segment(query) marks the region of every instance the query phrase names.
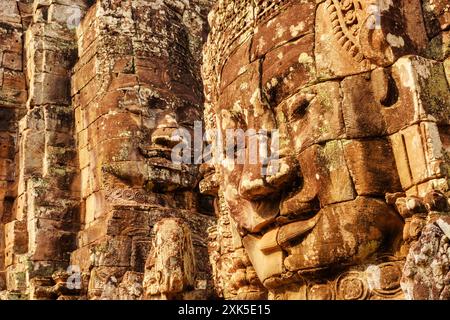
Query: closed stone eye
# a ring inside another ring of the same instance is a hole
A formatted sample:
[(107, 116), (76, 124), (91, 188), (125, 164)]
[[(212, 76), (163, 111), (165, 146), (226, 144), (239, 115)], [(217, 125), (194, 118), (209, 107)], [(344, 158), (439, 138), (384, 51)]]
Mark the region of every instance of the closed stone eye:
[(313, 100), (314, 100), (315, 96), (314, 94), (308, 94), (300, 96), (296, 101), (295, 101), (291, 104), (292, 106), (291, 110), (289, 112), (289, 118), (292, 120), (297, 120), (303, 118), (306, 113), (308, 108)]

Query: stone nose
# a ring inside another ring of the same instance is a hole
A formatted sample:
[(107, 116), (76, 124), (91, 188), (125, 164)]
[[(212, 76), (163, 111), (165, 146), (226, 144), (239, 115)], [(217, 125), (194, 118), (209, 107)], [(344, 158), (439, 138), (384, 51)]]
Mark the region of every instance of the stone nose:
[(248, 200), (256, 200), (261, 199), (275, 193), (279, 193), (283, 189), (289, 186), (294, 181), (297, 176), (298, 166), (292, 156), (279, 159), (274, 159), (263, 165), (259, 164), (253, 165), (245, 165), (243, 170), (239, 188), (240, 195)]
[(158, 128), (152, 133), (151, 137), (151, 141), (153, 145), (158, 145), (169, 148), (173, 148), (174, 147), (182, 141), (182, 137), (179, 134), (179, 132), (175, 132), (180, 128), (176, 127), (165, 127), (163, 128)]

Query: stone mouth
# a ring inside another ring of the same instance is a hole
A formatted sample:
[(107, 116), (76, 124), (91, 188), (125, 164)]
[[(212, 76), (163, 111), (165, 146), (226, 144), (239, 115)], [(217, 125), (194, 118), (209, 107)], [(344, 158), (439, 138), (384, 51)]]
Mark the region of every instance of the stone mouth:
[(172, 158), (172, 149), (164, 146), (149, 146), (144, 149), (147, 175), (147, 188), (153, 190), (159, 190), (165, 192), (189, 188), (193, 188), (197, 182), (198, 178), (198, 170), (197, 166), (189, 164), (175, 162)]
[(207, 164), (202, 164), (201, 166), (200, 164), (199, 170), (201, 177), (205, 180), (210, 179), (215, 175), (216, 171), (214, 167), (214, 166)]
[(146, 163), (147, 167), (147, 179), (146, 185), (147, 189), (154, 191), (168, 192), (177, 190), (194, 188), (198, 181), (198, 171), (195, 166), (182, 164), (178, 164), (174, 163), (170, 160), (164, 158), (156, 157), (155, 158), (147, 159)]
[(321, 215), (320, 213), (316, 213), (306, 219), (298, 220), (287, 223), (282, 226), (281, 229), (283, 231), (283, 235), (281, 237), (281, 231), (278, 236), (278, 241), (281, 246), (283, 246), (287, 244), (291, 241), (298, 239), (305, 236), (308, 233), (317, 225), (320, 219)]
[(161, 147), (149, 147), (144, 149), (145, 157), (149, 159), (163, 159), (167, 160), (172, 161), (172, 150), (171, 148)]
[(180, 163), (175, 162), (172, 157), (172, 149), (167, 147), (152, 147), (154, 146), (145, 148), (144, 153), (147, 165), (153, 168), (160, 168), (169, 170), (173, 172), (180, 172), (189, 174), (196, 171), (195, 166), (190, 164)]
[(311, 216), (316, 214), (320, 209), (320, 203), (314, 190), (313, 191), (306, 189), (301, 189), (291, 194), (283, 199), (280, 203), (280, 215), (283, 217), (289, 218), (293, 220), (305, 220), (311, 218)]
[(259, 247), (265, 254), (269, 253), (280, 248), (286, 248), (290, 246), (290, 242), (296, 240), (301, 241), (299, 240), (303, 238), (315, 228), (319, 221), (321, 217), (321, 213), (317, 212), (308, 218), (303, 220), (287, 221), (285, 223), (274, 228), (269, 229), (266, 231), (262, 232), (262, 236), (261, 240)]

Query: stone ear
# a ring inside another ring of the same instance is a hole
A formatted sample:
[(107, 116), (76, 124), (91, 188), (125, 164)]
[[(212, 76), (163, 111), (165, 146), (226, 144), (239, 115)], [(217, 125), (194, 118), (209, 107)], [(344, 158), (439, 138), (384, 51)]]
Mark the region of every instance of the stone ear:
[(371, 76), (372, 91), (377, 102), (381, 103), (383, 106), (388, 107), (392, 106), (398, 101), (399, 97), (399, 91), (396, 83), (393, 77), (388, 71), (383, 68), (379, 68), (372, 71)]
[(389, 7), (389, 9), (378, 13), (368, 15), (360, 26), (359, 37), (359, 43), (363, 56), (373, 64), (380, 66), (386, 67), (392, 64), (402, 56), (410, 54), (417, 54), (417, 49), (420, 45), (418, 40), (414, 41), (416, 35), (412, 35), (410, 30), (412, 22), (410, 16), (405, 16), (400, 7)]
[(370, 20), (373, 16), (368, 16), (364, 22), (360, 31), (359, 40), (363, 55), (373, 64), (380, 66), (385, 66), (391, 64), (395, 61), (394, 53), (386, 38), (385, 30), (382, 26), (371, 28), (368, 27)]

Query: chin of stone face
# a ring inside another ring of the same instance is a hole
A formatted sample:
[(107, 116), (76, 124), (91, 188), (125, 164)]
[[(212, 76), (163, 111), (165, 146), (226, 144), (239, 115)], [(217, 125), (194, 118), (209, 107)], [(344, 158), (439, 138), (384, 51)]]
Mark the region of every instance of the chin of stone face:
[(450, 298), (449, 154), (450, 150), (450, 5), (447, 0), (351, 1), (344, 0), (270, 1), (234, 0), (109, 1), (99, 0), (2, 0), (0, 7), (0, 300), (22, 299), (39, 300), (445, 300)]

